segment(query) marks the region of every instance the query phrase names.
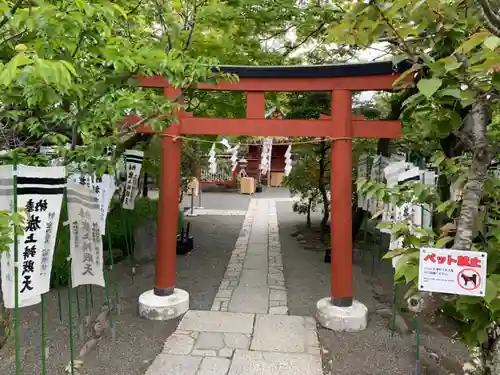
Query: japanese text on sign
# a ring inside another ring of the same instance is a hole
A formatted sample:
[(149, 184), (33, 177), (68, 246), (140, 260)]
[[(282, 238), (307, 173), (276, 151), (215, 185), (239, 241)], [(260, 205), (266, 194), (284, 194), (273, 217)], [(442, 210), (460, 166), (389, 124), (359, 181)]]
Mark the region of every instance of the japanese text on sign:
[(445, 293), (461, 295), (481, 296), (485, 296), (485, 283), (487, 260), (487, 254), (483, 252), (463, 251), (448, 249), (421, 248), (420, 253), (419, 276), (419, 290), (424, 291)]

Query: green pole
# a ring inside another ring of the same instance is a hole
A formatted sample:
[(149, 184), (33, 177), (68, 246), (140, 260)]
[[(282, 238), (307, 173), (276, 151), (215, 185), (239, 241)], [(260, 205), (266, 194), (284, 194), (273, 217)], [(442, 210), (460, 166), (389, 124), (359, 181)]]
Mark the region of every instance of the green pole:
[(416, 358), (415, 371), (415, 375), (419, 375), (421, 374), (420, 363), (420, 324), (419, 319), (417, 315), (416, 316), (415, 314), (414, 319), (416, 334)]
[(395, 333), (396, 327), (396, 317), (398, 309), (397, 305), (398, 303), (398, 284), (396, 284), (394, 285), (393, 298), (393, 312), (391, 328), (391, 337), (393, 337)]
[(114, 261), (114, 257), (111, 236), (111, 234), (109, 230), (109, 227), (106, 228), (107, 232), (108, 245), (110, 257), (110, 266), (111, 276), (113, 280), (113, 284), (115, 297), (116, 310), (118, 316), (121, 312), (120, 305), (119, 292), (117, 283), (116, 279), (116, 275)]
[(41, 337), (42, 343), (41, 341), (42, 346), (41, 350), (42, 356), (42, 375), (46, 375), (46, 356), (47, 358), (46, 352), (47, 348), (46, 347), (46, 338), (45, 315), (45, 299), (43, 293), (41, 296), (41, 333), (42, 339)]
[(58, 271), (58, 267), (56, 265), (54, 272), (55, 281), (55, 285), (57, 293), (58, 310), (58, 314), (60, 323), (61, 325), (63, 323), (62, 308), (62, 304), (60, 288), (59, 275)]
[(105, 281), (105, 290), (108, 307), (108, 316), (110, 328), (112, 336), (112, 341), (115, 342), (116, 338), (116, 334), (113, 319), (112, 313), (113, 305), (112, 298), (111, 300), (109, 289), (109, 271), (105, 271), (104, 273)]
[[(19, 268), (18, 263), (19, 259), (18, 238), (18, 232), (15, 224), (13, 227), (14, 247), (13, 245), (14, 253), (14, 275), (15, 307), (14, 319), (15, 339), (15, 353), (16, 375), (20, 374), (21, 365), (20, 360), (20, 348), (19, 325)], [(13, 211), (14, 215), (17, 215), (18, 209), (17, 184), (17, 155), (14, 151), (13, 158)]]
[(68, 270), (68, 314), (69, 318), (68, 325), (69, 334), (70, 354), (70, 365), (71, 369), (70, 371), (71, 375), (75, 375), (74, 360), (74, 348), (73, 327), (72, 304), (72, 282), (71, 277), (72, 273), (71, 266), (72, 262), (70, 248), (70, 227), (68, 210), (67, 194), (65, 190), (63, 200), (63, 205), (65, 224), (64, 232), (67, 240), (67, 248)]
[(122, 212), (123, 214), (122, 219), (124, 224), (125, 234), (125, 238), (127, 250), (129, 257), (130, 266), (131, 266), (132, 279), (134, 282), (135, 272), (135, 259), (133, 245), (132, 240), (130, 234), (130, 230), (128, 220), (128, 216), (124, 214), (124, 210), (122, 207)]
[(84, 296), (85, 300), (86, 318), (87, 320), (90, 315), (90, 304), (89, 293), (89, 289), (88, 285), (85, 285), (84, 290), (85, 295)]
[[(84, 327), (83, 320), (81, 314), (80, 302), (79, 291), (80, 288), (78, 287), (75, 288), (75, 293), (77, 309), (77, 315), (79, 323), (79, 336), (80, 340), (83, 340), (84, 338)], [(69, 283), (71, 283), (71, 280), (69, 280)]]
[(93, 290), (92, 285), (89, 286), (90, 300), (90, 304), (93, 309), (94, 305)]

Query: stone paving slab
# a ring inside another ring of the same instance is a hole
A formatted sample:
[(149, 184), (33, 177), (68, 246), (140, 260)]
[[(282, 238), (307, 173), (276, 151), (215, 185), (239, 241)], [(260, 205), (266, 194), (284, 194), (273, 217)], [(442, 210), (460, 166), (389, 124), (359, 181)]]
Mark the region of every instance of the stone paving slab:
[(267, 287), (267, 280), (268, 274), (267, 269), (261, 270), (263, 269), (255, 270), (247, 269), (243, 269), (240, 278), (239, 282), (240, 286), (253, 287)]
[(306, 320), (304, 317), (283, 315), (257, 315), (256, 320), (253, 337), (250, 349), (258, 351), (267, 351), (293, 353), (306, 353), (313, 352), (317, 349), (319, 344), (317, 340), (316, 327), (311, 330), (306, 329)]
[(197, 375), (198, 370), (203, 359), (202, 357), (197, 357), (181, 355), (159, 354), (148, 369), (145, 375)]
[(257, 270), (260, 269), (267, 269), (268, 267), (268, 255), (265, 253), (251, 253), (249, 252), (246, 257), (243, 264), (243, 268), (246, 269), (253, 269)]
[(253, 330), (254, 314), (247, 314), (224, 312), (202, 311), (194, 311), (192, 310), (187, 312), (181, 321), (178, 327), (179, 330), (187, 331), (210, 332), (242, 333), (251, 334)]
[(229, 303), (229, 312), (252, 313), (257, 313), (264, 314), (268, 313), (269, 305), (269, 289), (266, 287), (249, 287), (241, 286), (236, 288)]
[(262, 352), (236, 350), (228, 375), (322, 375), (322, 370), (320, 355), (282, 353)]

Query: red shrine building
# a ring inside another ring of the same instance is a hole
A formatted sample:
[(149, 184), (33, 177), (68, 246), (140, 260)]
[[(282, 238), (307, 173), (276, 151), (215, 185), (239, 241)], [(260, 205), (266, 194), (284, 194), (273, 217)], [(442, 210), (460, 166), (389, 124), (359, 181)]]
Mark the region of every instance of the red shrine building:
[[(256, 183), (270, 187), (280, 187), (284, 179), (285, 153), (289, 144), (292, 140), (290, 137), (273, 137), (273, 143), (271, 153), (271, 166), (269, 170), (266, 174), (262, 175), (260, 169), (262, 146), (262, 142), (265, 137), (252, 137), (248, 142), (248, 146), (242, 148), (245, 152), (239, 154), (239, 158), (244, 158), (248, 163), (245, 169), (247, 176), (255, 179)], [(214, 185), (236, 187), (239, 170), (239, 166), (233, 172), (229, 154), (219, 154), (217, 157), (218, 167), (216, 173), (210, 173), (206, 164), (201, 166), (198, 173), (198, 179), (201, 185)], [(284, 115), (281, 111), (273, 107), (265, 115), (265, 119), (283, 119)]]

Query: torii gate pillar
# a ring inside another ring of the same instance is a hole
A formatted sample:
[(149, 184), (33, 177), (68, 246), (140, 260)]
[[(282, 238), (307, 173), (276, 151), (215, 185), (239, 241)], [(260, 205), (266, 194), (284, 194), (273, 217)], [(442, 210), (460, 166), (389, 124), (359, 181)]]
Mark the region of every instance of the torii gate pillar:
[(368, 311), (366, 306), (359, 301), (353, 300), (352, 281), (352, 135), (352, 94), (350, 90), (334, 90), (332, 94), (331, 111), (332, 128), (337, 127), (337, 139), (332, 141), (331, 150), (331, 179), (330, 183), (331, 191), (330, 206), (331, 254), (331, 297), (324, 298), (318, 301), (316, 317), (322, 326), (337, 331), (359, 331), (366, 328)]
[[(159, 197), (157, 231), (155, 270), (155, 288), (145, 292), (139, 296), (139, 315), (150, 320), (169, 320), (177, 318), (185, 314), (189, 308), (189, 295), (187, 291), (175, 287), (176, 265), (176, 252), (179, 199), (180, 194), (179, 187), (181, 172), (181, 159), (182, 139), (175, 137), (180, 135), (181, 120), (187, 115), (184, 111), (179, 111), (175, 114), (178, 119), (179, 123), (173, 124), (160, 136), (161, 148), (160, 158), (161, 162), (160, 175), (160, 193)], [(180, 91), (169, 87), (164, 89), (165, 96), (173, 99), (179, 96)]]

